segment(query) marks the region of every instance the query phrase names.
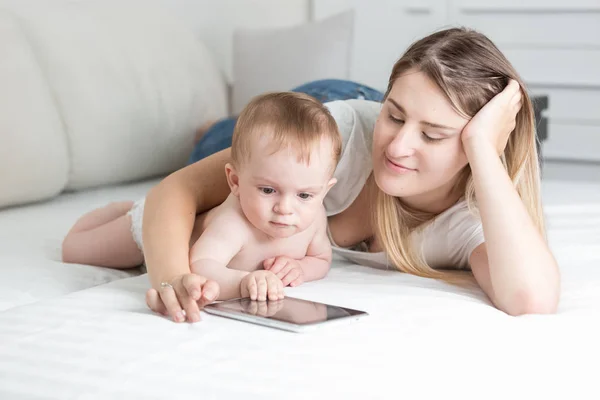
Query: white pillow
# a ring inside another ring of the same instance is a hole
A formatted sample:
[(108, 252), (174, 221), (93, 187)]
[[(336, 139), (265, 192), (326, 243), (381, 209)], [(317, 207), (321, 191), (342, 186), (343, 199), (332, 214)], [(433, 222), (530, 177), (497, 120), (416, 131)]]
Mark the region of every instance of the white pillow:
[(164, 10), (148, 1), (103, 1), (73, 2), (51, 12), (32, 13), (28, 16), (29, 34), (38, 47), (38, 58), (53, 91), (67, 131), (71, 160), (68, 189), (78, 189), (105, 184), (134, 180), (167, 173), (184, 166), (193, 146), (194, 131), (208, 119), (220, 118), (226, 114), (226, 94), (225, 83), (209, 52), (190, 30)]
[(259, 94), (270, 91), (284, 91), (312, 80), (332, 78), (349, 79), (353, 33), (353, 10), (312, 23), (284, 29), (242, 30), (236, 31), (234, 35), (234, 54), (233, 59), (234, 81), (232, 91), (232, 114), (238, 114), (251, 98)]
[(25, 34), (13, 16), (0, 8), (0, 207), (35, 201), (53, 196), (60, 192), (67, 183), (69, 166), (69, 161), (66, 140), (59, 114), (43, 73), (36, 61), (36, 56)]

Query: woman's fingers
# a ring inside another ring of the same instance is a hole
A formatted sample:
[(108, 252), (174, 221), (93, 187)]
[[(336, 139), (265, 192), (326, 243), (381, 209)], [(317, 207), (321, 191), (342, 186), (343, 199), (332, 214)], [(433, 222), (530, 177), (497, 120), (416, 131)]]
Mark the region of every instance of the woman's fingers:
[(182, 322), (186, 319), (176, 294), (174, 287), (169, 285), (160, 288), (159, 293), (160, 297), (164, 304), (169, 314), (175, 322)]
[(180, 304), (184, 308), (187, 319), (191, 322), (198, 322), (200, 319), (200, 311), (197, 302), (201, 295), (201, 289), (200, 276), (193, 274), (189, 274), (184, 276), (176, 286), (176, 294)]
[(149, 308), (153, 311), (159, 313), (163, 315), (168, 316), (168, 311), (160, 297), (157, 291), (153, 287), (146, 292), (146, 303)]

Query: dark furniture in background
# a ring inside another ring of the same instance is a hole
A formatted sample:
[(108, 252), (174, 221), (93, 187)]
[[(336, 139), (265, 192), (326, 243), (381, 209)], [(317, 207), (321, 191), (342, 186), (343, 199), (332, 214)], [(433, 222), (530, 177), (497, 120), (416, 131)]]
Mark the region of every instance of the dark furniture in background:
[(537, 131), (537, 140), (538, 154), (540, 165), (542, 162), (542, 158), (541, 143), (548, 138), (548, 118), (542, 115), (543, 111), (548, 108), (549, 101), (548, 96), (533, 96), (532, 100), (534, 108), (536, 125)]

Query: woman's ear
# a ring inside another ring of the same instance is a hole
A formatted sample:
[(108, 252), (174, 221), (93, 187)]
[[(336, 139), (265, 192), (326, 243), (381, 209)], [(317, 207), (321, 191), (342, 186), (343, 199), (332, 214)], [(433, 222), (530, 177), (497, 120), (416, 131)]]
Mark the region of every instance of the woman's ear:
[(235, 196), (239, 196), (239, 176), (235, 168), (231, 163), (227, 163), (225, 166), (226, 178), (232, 194)]

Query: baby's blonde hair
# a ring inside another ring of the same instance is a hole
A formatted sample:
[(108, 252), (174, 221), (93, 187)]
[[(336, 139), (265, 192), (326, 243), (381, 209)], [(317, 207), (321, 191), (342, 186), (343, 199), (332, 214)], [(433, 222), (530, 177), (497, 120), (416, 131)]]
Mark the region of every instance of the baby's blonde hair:
[(336, 166), (341, 154), (342, 143), (336, 122), (326, 107), (316, 99), (303, 93), (289, 92), (274, 92), (257, 96), (241, 111), (233, 133), (231, 151), (233, 163), (238, 166), (242, 163), (250, 159), (252, 146), (259, 138), (267, 137), (271, 143), (273, 153), (283, 149), (289, 149), (297, 155), (298, 161), (306, 163), (310, 162), (310, 155), (314, 148), (321, 145), (325, 141), (331, 143), (333, 160), (332, 165), (332, 173)]

